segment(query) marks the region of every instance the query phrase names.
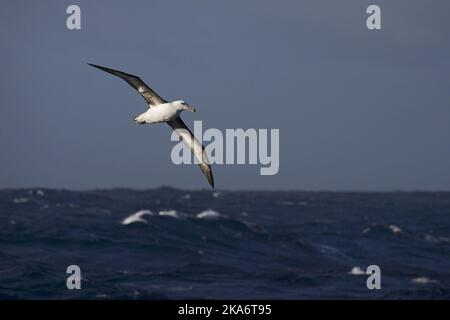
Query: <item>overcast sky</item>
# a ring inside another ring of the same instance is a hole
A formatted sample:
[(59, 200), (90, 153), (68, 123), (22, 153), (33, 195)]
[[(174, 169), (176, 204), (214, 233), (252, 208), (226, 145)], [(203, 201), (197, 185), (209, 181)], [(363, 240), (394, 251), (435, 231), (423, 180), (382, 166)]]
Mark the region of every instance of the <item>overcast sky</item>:
[[(50, 187), (80, 189), (119, 187), (149, 188), (164, 185), (191, 189), (208, 188), (207, 181), (196, 166), (175, 166), (170, 159), (170, 152), (175, 143), (170, 141), (170, 129), (166, 124), (139, 126), (131, 122), (134, 116), (146, 110), (145, 101), (122, 80), (87, 66), (87, 61), (138, 75), (166, 99), (183, 99), (197, 107), (198, 113), (182, 113), (184, 120), (191, 128), (194, 120), (203, 120), (203, 128), (280, 128), (280, 172), (274, 176), (259, 176), (259, 165), (214, 165), (213, 169), (217, 189), (380, 190), (450, 190), (450, 1), (317, 1), (265, 1), (193, 1), (3, 1), (0, 13), (0, 164), (0, 188), (25, 187)], [(379, 4), (382, 11), (382, 30), (370, 31), (366, 28), (366, 9), (369, 4)], [(66, 27), (66, 7), (73, 3), (81, 7), (81, 30), (70, 31)]]

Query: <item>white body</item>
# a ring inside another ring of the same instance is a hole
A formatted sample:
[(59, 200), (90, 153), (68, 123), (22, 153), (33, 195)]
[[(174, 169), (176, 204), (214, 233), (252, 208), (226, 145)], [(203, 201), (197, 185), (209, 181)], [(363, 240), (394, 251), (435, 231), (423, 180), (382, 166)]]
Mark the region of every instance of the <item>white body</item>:
[(181, 110), (177, 108), (175, 104), (171, 102), (151, 107), (144, 113), (135, 118), (136, 122), (141, 124), (146, 123), (155, 123), (166, 122), (174, 119), (179, 116)]
[(196, 111), (191, 107), (186, 105), (183, 101), (174, 101), (154, 106), (150, 106), (150, 108), (144, 113), (140, 115), (135, 118), (135, 122), (139, 124), (152, 123), (158, 123), (167, 122), (176, 119), (179, 115), (182, 110)]

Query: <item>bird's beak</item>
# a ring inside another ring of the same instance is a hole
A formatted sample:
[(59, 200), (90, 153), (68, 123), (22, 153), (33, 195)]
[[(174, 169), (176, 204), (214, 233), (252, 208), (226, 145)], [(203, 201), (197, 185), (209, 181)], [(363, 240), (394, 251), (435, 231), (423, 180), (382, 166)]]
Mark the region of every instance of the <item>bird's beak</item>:
[(187, 106), (184, 106), (184, 110), (186, 110), (192, 112), (196, 112), (196, 109), (193, 107), (189, 105), (185, 105)]

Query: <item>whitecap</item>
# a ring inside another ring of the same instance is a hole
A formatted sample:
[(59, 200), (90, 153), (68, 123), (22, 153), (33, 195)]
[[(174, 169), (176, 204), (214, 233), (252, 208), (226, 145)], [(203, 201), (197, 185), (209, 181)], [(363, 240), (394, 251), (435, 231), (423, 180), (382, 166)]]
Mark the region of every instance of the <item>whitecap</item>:
[(342, 255), (342, 253), (339, 249), (328, 245), (322, 244), (323, 245), (319, 245), (320, 252), (324, 254), (341, 255)]
[(149, 210), (141, 210), (137, 212), (133, 214), (132, 214), (124, 219), (121, 223), (123, 225), (127, 225), (133, 223), (139, 222), (147, 224), (148, 223), (147, 220), (144, 219), (143, 216), (148, 215), (153, 215), (153, 213)]
[(17, 204), (23, 203), (26, 203), (30, 200), (27, 198), (21, 197), (19, 198), (15, 198), (14, 197), (13, 202)]
[(368, 227), (362, 230), (362, 234), (365, 234), (371, 231), (371, 229), (372, 228)]
[(159, 211), (159, 216), (165, 216), (174, 218), (178, 218), (180, 217), (177, 211), (175, 210), (168, 210), (166, 211)]
[[(362, 230), (362, 233), (365, 234), (372, 231), (374, 229), (379, 227), (379, 224), (377, 223), (371, 223), (369, 226)], [(369, 218), (366, 216), (363, 218), (367, 220)]]
[(435, 283), (439, 283), (438, 282), (437, 280), (433, 280), (426, 277), (418, 277), (411, 280), (411, 282), (415, 284), (419, 284), (423, 285)]
[(395, 225), (389, 225), (388, 228), (395, 234), (397, 234), (402, 233), (402, 229)]
[(166, 288), (166, 290), (174, 292), (181, 292), (188, 291), (192, 290), (193, 286), (189, 286), (191, 285), (187, 286), (178, 286), (170, 287)]
[(220, 196), (220, 192), (213, 192), (212, 195), (214, 198), (219, 198)]
[(211, 220), (215, 220), (220, 218), (220, 214), (218, 212), (209, 209), (197, 214), (196, 217), (199, 219)]
[(348, 274), (355, 275), (365, 275), (366, 273), (367, 272), (363, 270), (358, 266), (354, 266), (348, 273)]
[(435, 237), (431, 235), (427, 234), (425, 235), (425, 239), (427, 242), (438, 243), (450, 243), (450, 238), (444, 237)]
[(181, 197), (181, 200), (187, 200), (191, 199), (191, 195), (189, 193), (187, 194), (186, 194)]

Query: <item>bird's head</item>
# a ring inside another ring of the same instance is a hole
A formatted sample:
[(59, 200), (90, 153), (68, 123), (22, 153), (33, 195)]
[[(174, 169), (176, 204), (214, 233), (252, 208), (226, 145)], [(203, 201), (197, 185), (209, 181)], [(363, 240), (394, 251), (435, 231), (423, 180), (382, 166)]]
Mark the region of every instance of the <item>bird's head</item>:
[(192, 112), (196, 112), (196, 109), (188, 104), (182, 100), (176, 100), (178, 101), (174, 101), (173, 103), (179, 111), (180, 110), (186, 110)]

